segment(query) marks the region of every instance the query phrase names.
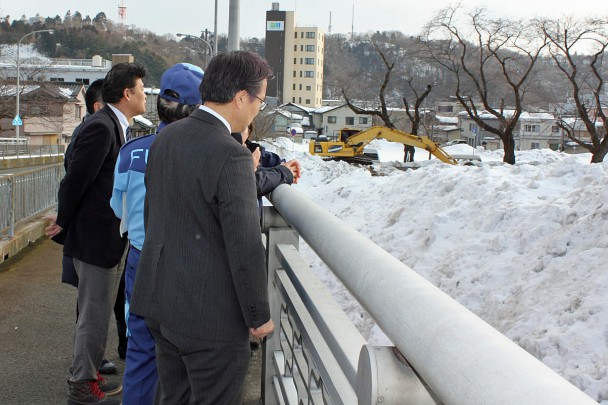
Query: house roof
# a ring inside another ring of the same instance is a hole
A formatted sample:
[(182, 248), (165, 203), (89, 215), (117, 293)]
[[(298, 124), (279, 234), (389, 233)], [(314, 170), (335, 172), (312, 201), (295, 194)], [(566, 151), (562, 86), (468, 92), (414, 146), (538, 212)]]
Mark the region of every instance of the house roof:
[[(25, 100), (35, 98), (46, 98), (69, 101), (76, 101), (79, 93), (84, 90), (84, 85), (80, 83), (50, 82), (26, 82), (20, 85), (21, 91), (20, 99), (21, 98)], [(0, 87), (0, 96), (5, 97), (15, 97), (17, 86), (13, 84), (9, 84), (4, 86)]]
[(289, 111), (278, 108), (274, 111), (278, 114), (290, 120), (302, 120), (303, 118), (303, 116)]
[(286, 103), (280, 106), (280, 108), (284, 108), (287, 106), (293, 106), (303, 111), (303, 112), (310, 113), (316, 109), (304, 106), (291, 102), (288, 103)]

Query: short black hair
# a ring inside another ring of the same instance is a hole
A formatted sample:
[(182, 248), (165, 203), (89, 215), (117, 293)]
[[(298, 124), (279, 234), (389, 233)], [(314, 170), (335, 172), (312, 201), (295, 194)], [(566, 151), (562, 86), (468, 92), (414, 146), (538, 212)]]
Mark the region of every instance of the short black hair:
[(144, 66), (137, 63), (125, 63), (127, 62), (114, 65), (106, 75), (102, 91), (103, 101), (106, 103), (117, 103), (122, 99), (124, 89), (135, 87), (137, 79), (143, 79), (146, 74), (146, 69)]
[(216, 55), (210, 62), (206, 70), (200, 86), (201, 97), (203, 100), (223, 104), (229, 103), (234, 97), (238, 91), (244, 90), (253, 95), (259, 94), (264, 79), (270, 79), (272, 76), (272, 69), (265, 60), (255, 53), (248, 51), (233, 51)]
[(94, 113), (94, 104), (97, 102), (103, 102), (102, 97), (102, 88), (104, 83), (104, 79), (97, 79), (90, 84), (87, 89), (85, 93), (85, 103), (87, 111), (90, 115)]
[(164, 98), (159, 96), (157, 99), (157, 111), (160, 121), (161, 121), (167, 124), (174, 122), (187, 117), (195, 110), (198, 108), (199, 104), (195, 105), (187, 105), (181, 104), (175, 101), (168, 100)]

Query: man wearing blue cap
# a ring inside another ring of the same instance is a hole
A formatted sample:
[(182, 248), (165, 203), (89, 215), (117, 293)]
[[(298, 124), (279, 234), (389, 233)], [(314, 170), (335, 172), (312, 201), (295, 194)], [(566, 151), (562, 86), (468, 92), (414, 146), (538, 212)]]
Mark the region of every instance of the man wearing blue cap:
[(144, 203), (146, 191), (144, 181), (148, 153), (159, 132), (168, 124), (186, 117), (202, 103), (199, 88), (204, 73), (199, 67), (185, 63), (179, 63), (165, 71), (161, 78), (161, 87), (157, 102), (157, 109), (160, 121), (156, 134), (133, 139), (121, 148), (115, 168), (113, 192), (110, 204), (116, 215), (123, 220), (122, 231), (127, 231), (130, 245), (125, 268), (125, 284), (126, 312), (129, 341), (127, 349), (126, 364), (123, 382), (123, 403), (145, 405), (153, 403), (158, 377), (156, 365), (155, 342), (146, 325), (144, 318), (130, 312), (129, 307), (137, 266), (145, 235), (144, 226)]

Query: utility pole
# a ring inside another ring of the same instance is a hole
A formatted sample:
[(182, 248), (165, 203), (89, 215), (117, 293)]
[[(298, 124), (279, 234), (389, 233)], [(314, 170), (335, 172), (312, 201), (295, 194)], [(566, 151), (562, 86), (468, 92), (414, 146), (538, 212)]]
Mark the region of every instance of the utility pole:
[(228, 51), (234, 51), (240, 49), (240, 0), (230, 0), (229, 11), (229, 22), (228, 45)]
[(37, 30), (29, 33), (21, 37), (18, 42), (17, 53), (17, 76), (16, 99), (16, 115), (14, 120), (15, 130), (16, 139), (19, 139), (20, 133), (20, 127), (22, 123), (19, 116), (20, 111), (20, 50), (21, 42), (27, 37), (33, 35), (37, 33), (48, 32), (52, 34), (54, 33), (54, 30)]

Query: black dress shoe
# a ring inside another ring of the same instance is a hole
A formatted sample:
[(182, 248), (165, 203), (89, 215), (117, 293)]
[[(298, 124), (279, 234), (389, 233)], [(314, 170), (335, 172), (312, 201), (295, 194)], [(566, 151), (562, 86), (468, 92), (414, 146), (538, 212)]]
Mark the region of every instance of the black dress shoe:
[(118, 370), (117, 371), (117, 366), (113, 363), (105, 359), (103, 359), (101, 366), (99, 369), (99, 373), (104, 374), (116, 374)]

